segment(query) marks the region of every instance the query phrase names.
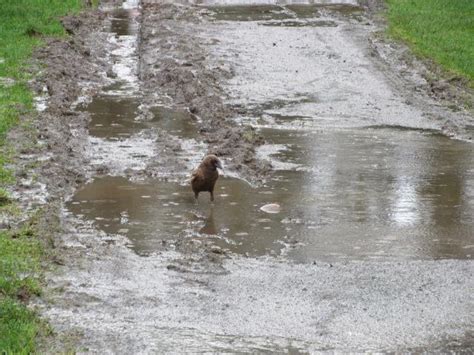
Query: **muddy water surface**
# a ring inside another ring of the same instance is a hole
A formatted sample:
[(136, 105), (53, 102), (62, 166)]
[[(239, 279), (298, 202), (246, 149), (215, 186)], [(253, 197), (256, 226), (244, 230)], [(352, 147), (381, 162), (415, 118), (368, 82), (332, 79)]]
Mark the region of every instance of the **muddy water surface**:
[(214, 19), (220, 21), (261, 21), (261, 25), (288, 26), (335, 26), (334, 21), (324, 21), (318, 20), (322, 11), (336, 11), (348, 14), (354, 14), (362, 10), (355, 1), (296, 1), (272, 1), (250, 2), (246, 3), (239, 1), (222, 2), (220, 1), (204, 1), (195, 3), (207, 7), (213, 14)]
[[(258, 150), (259, 158), (271, 160), (276, 172), (260, 187), (253, 187), (241, 180), (224, 176), (217, 183), (216, 203), (210, 204), (208, 194), (202, 193), (197, 204), (185, 183), (156, 180), (133, 182), (121, 177), (106, 177), (95, 180), (80, 190), (68, 204), (70, 211), (96, 223), (98, 227), (109, 233), (123, 234), (130, 239), (132, 248), (139, 254), (150, 254), (181, 238), (209, 240), (235, 253), (252, 256), (285, 256), (297, 261), (348, 259), (415, 259), (472, 258), (474, 245), (474, 151), (471, 144), (449, 139), (432, 133), (433, 123), (423, 121), (423, 115), (388, 90), (385, 82), (366, 68), (370, 65), (355, 44), (345, 46), (343, 54), (337, 44), (344, 33), (341, 22), (321, 16), (319, 7), (295, 8), (277, 6), (247, 7), (213, 8), (217, 22), (214, 31), (220, 33), (220, 42), (213, 50), (216, 55), (228, 60), (236, 51), (238, 59), (232, 59), (238, 71), (228, 86), (230, 104), (248, 108), (248, 113), (240, 121), (258, 128), (269, 143)], [(87, 108), (93, 118), (90, 127), (91, 136), (122, 140), (152, 126), (185, 140), (200, 137), (190, 114), (161, 107), (153, 109), (154, 119), (147, 122), (137, 121), (139, 100), (129, 88), (132, 80), (119, 81), (104, 95), (96, 97)], [(117, 12), (111, 28), (124, 40), (136, 30), (130, 23), (130, 11)], [(280, 204), (281, 212), (273, 214), (262, 212), (261, 207), (270, 203)], [(318, 20), (296, 26), (283, 21), (297, 18)], [(118, 59), (126, 74), (131, 54)], [(353, 70), (347, 63), (355, 58), (361, 64)], [(207, 6), (216, 2), (198, 2)], [(218, 3), (234, 5), (241, 2)], [(324, 77), (332, 77), (330, 84)], [(246, 25), (249, 20), (257, 23)]]
[[(295, 260), (304, 261), (339, 258), (471, 258), (474, 246), (474, 169), (474, 153), (468, 144), (418, 132), (379, 130), (372, 129), (360, 131), (336, 131), (316, 133), (305, 133), (281, 131), (266, 131), (266, 136), (273, 138), (274, 145), (265, 147), (261, 154), (275, 157), (274, 166), (279, 169), (263, 188), (255, 188), (237, 179), (222, 178), (218, 181), (216, 203), (210, 204), (208, 195), (202, 194), (197, 205), (188, 187), (176, 183), (157, 181), (133, 183), (121, 178), (105, 178), (96, 180), (77, 193), (70, 205), (71, 211), (96, 221), (99, 227), (110, 233), (122, 233), (131, 239), (133, 248), (141, 254), (159, 250), (162, 243), (179, 238), (212, 238), (217, 244), (234, 252), (253, 256), (287, 254)], [(267, 214), (259, 209), (267, 203), (280, 203), (281, 213)]]
[(137, 9), (131, 9), (126, 6), (122, 9), (114, 10), (114, 15), (111, 20), (110, 32), (114, 33), (118, 36), (127, 36), (136, 34), (138, 30), (138, 23), (136, 20), (135, 16), (137, 13)]
[(107, 96), (103, 95), (94, 97), (91, 103), (87, 106), (87, 110), (91, 115), (91, 121), (89, 127), (89, 133), (93, 136), (104, 138), (112, 138), (129, 137), (143, 129), (145, 124), (135, 119), (139, 115), (138, 106), (138, 101), (134, 98), (126, 98), (114, 96)]

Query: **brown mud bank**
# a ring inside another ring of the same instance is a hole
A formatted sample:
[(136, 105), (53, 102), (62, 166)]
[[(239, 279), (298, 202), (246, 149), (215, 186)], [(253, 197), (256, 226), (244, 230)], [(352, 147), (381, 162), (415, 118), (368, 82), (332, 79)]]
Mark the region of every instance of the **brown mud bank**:
[[(143, 98), (143, 109), (146, 111), (158, 104), (171, 104), (172, 107), (189, 111), (190, 118), (194, 120), (204, 140), (209, 146), (209, 152), (225, 158), (226, 165), (251, 181), (256, 181), (269, 171), (268, 163), (256, 160), (254, 149), (263, 143), (263, 138), (252, 127), (239, 125), (232, 119), (236, 114), (232, 107), (225, 103), (226, 94), (221, 85), (221, 81), (232, 76), (232, 69), (211, 60), (210, 55), (205, 47), (212, 39), (205, 36), (206, 21), (203, 16), (206, 10), (190, 6), (177, 6), (169, 3), (158, 4), (143, 2), (139, 46), (139, 76)], [(166, 97), (171, 98), (170, 102), (166, 102)]]
[[(24, 207), (34, 207), (49, 200), (57, 200), (72, 192), (72, 188), (85, 181), (89, 175), (86, 170), (87, 162), (84, 154), (86, 129), (88, 117), (74, 109), (74, 104), (80, 96), (94, 94), (103, 83), (105, 78), (104, 74), (109, 66), (107, 59), (105, 44), (105, 36), (98, 31), (103, 27), (104, 14), (89, 12), (78, 16), (63, 19), (64, 28), (72, 35), (67, 39), (58, 39), (48, 40), (45, 46), (37, 50), (34, 56), (34, 70), (38, 70), (40, 74), (32, 84), (37, 97), (37, 105), (38, 113), (31, 117), (22, 117), (27, 126), (22, 125), (12, 131), (9, 136), (19, 154), (14, 170), (19, 182), (15, 195), (24, 203)], [(36, 183), (26, 183), (33, 180), (31, 175), (37, 175)]]

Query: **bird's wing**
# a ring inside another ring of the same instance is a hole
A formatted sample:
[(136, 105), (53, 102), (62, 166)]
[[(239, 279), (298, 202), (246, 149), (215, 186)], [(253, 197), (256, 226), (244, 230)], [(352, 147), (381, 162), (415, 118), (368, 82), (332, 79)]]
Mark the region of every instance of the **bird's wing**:
[(193, 171), (193, 172), (190, 179), (191, 183), (192, 183), (200, 179), (200, 175), (197, 170), (195, 171)]

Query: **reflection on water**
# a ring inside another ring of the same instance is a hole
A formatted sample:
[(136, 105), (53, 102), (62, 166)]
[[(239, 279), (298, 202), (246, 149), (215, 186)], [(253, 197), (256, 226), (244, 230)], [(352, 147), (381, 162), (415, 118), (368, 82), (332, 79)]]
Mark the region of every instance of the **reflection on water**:
[(99, 95), (94, 97), (90, 103), (84, 108), (90, 115), (89, 131), (90, 135), (101, 138), (113, 139), (113, 140), (130, 137), (146, 128), (157, 128), (177, 136), (189, 138), (198, 138), (199, 136), (195, 120), (191, 114), (185, 111), (173, 110), (164, 106), (158, 106), (151, 109), (153, 117), (150, 121), (146, 121), (139, 118), (139, 102), (137, 98), (132, 96), (128, 97), (112, 95)]
[[(123, 233), (131, 239), (135, 250), (141, 254), (159, 250), (162, 240), (191, 237), (200, 238), (212, 235), (216, 243), (235, 252), (253, 256), (284, 253), (298, 261), (343, 258), (472, 258), (474, 242), (474, 152), (468, 144), (437, 136), (408, 131), (370, 129), (366, 130), (347, 130), (313, 133), (302, 133), (277, 130), (264, 130), (265, 136), (276, 145), (284, 145), (286, 149), (277, 151), (272, 158), (292, 163), (289, 170), (278, 170), (266, 186), (256, 189), (239, 180), (223, 178), (218, 180), (215, 206), (209, 203), (207, 194), (201, 194), (199, 203), (195, 204), (189, 187), (161, 181), (149, 181), (145, 183), (133, 183), (121, 178), (107, 178), (99, 179), (84, 187), (69, 204), (70, 211), (95, 220), (99, 227), (110, 233)], [(283, 210), (278, 214), (267, 214), (259, 210), (261, 206), (273, 202), (279, 203)]]
[(90, 113), (91, 119), (89, 126), (89, 131), (92, 136), (111, 139), (127, 138), (144, 128), (144, 124), (137, 120), (139, 113), (139, 101), (136, 96), (137, 84), (137, 77), (136, 73), (137, 59), (136, 53), (138, 24), (137, 19), (138, 13), (133, 7), (134, 2), (127, 1), (123, 3), (130, 5), (127, 9), (115, 9), (111, 14), (110, 30), (115, 36), (110, 40), (114, 48), (111, 59), (114, 64), (109, 75), (113, 77), (110, 85), (104, 89), (102, 94), (94, 97), (84, 110)]
[(111, 20), (110, 32), (115, 33), (117, 36), (136, 35), (138, 30), (138, 24), (136, 20), (136, 13), (134, 10), (124, 9), (117, 9), (119, 10), (114, 10), (112, 19)]
[(106, 95), (94, 96), (92, 102), (84, 109), (91, 114), (91, 121), (89, 124), (89, 131), (92, 136), (103, 138), (122, 138), (129, 137), (145, 127), (143, 123), (135, 119), (138, 115), (138, 101), (133, 97), (123, 97)]

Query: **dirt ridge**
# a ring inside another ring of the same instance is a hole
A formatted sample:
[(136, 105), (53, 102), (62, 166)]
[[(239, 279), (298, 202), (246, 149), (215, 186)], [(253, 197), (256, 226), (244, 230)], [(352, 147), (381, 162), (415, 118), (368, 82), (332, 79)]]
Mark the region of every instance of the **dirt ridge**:
[(208, 59), (209, 55), (202, 45), (206, 40), (190, 30), (199, 31), (200, 26), (205, 26), (205, 21), (201, 14), (204, 10), (198, 8), (173, 4), (163, 5), (144, 5), (141, 18), (141, 29), (139, 45), (139, 76), (142, 82), (141, 88), (146, 106), (154, 106), (156, 93), (167, 95), (172, 98), (172, 105), (189, 110), (197, 122), (201, 134), (205, 142), (209, 144), (209, 152), (225, 158), (229, 168), (235, 170), (244, 177), (254, 182), (261, 180), (270, 169), (269, 162), (258, 161), (255, 155), (255, 148), (264, 142), (262, 137), (253, 128), (236, 125), (231, 119), (235, 114), (232, 108), (224, 103), (225, 94), (220, 86), (219, 79), (232, 77), (232, 73), (230, 69), (214, 65)]

